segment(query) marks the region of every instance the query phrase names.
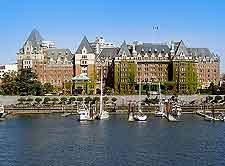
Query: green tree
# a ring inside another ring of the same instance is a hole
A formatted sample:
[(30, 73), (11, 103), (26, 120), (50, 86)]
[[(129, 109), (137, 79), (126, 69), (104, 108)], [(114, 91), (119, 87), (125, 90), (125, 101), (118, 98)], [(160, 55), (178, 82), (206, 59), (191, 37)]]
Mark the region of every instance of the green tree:
[(25, 100), (30, 104), (32, 103), (34, 99), (30, 97)]
[(45, 97), (44, 100), (44, 104), (48, 104), (51, 100), (49, 97)]
[(37, 75), (30, 69), (23, 69), (19, 71), (16, 78), (16, 85), (18, 89), (18, 92), (19, 94), (40, 95), (42, 94), (42, 90), (43, 88), (40, 82), (38, 81), (37, 80)]
[(3, 94), (8, 95), (16, 95), (18, 94), (18, 90), (16, 82), (17, 73), (16, 72), (12, 72), (10, 73), (6, 73), (4, 74), (2, 79), (1, 88), (3, 92)]
[(52, 86), (50, 83), (46, 83), (44, 84), (43, 85), (43, 91), (45, 94), (52, 93), (54, 90), (53, 84)]
[(69, 102), (73, 104), (74, 101), (76, 101), (76, 98), (74, 97), (70, 97), (69, 100)]
[(77, 97), (77, 101), (82, 102), (83, 101), (83, 97)]
[(85, 100), (86, 105), (87, 104), (92, 101), (92, 98), (90, 97), (86, 97)]
[(17, 102), (19, 102), (19, 104), (23, 104), (24, 101), (25, 103), (26, 99), (27, 98), (21, 97), (17, 99)]
[(116, 102), (117, 100), (118, 99), (114, 97), (110, 100), (112, 100), (112, 102)]
[(35, 97), (35, 102), (38, 104), (40, 104), (42, 100), (42, 98), (38, 97), (36, 99)]
[(67, 100), (67, 98), (65, 97), (64, 97), (60, 98), (60, 99), (63, 105), (64, 104), (65, 104)]
[(103, 96), (103, 99), (104, 103), (108, 103), (106, 102), (110, 99), (109, 98), (105, 96), (104, 98)]
[(108, 87), (105, 87), (103, 93), (109, 95), (113, 94), (112, 93), (112, 88)]
[(96, 97), (93, 98), (93, 103), (96, 103), (100, 101), (100, 98), (96, 96)]
[(222, 100), (222, 97), (218, 95), (216, 96), (215, 97), (215, 101), (214, 99), (215, 103), (218, 103), (219, 100)]
[(56, 97), (55, 97), (50, 100), (54, 102), (52, 103), (55, 104), (60, 100)]

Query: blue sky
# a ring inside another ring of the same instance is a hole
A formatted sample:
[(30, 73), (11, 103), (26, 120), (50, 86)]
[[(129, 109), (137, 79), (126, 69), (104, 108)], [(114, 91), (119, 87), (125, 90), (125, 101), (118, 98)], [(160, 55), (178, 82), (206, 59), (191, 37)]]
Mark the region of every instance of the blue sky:
[[(80, 1), (70, 0), (38, 0), (34, 1), (24, 0), (0, 0), (0, 60), (0, 64), (16, 62), (16, 53), (23, 44), (26, 39), (33, 28), (37, 28), (46, 40), (52, 40), (56, 42), (57, 47), (64, 48), (68, 48), (74, 51), (85, 34), (89, 40), (94, 40), (96, 36), (101, 35), (107, 40), (120, 44), (124, 39), (128, 42), (136, 40), (144, 42), (168, 42), (171, 40), (177, 41), (182, 39), (190, 47), (207, 47), (221, 56), (221, 70), (225, 73), (225, 65), (224, 61), (225, 57), (225, 0), (188, 0), (184, 1), (176, 0), (163, 0), (159, 1), (155, 0), (84, 0)], [(158, 31), (153, 31), (153, 26), (159, 26)]]

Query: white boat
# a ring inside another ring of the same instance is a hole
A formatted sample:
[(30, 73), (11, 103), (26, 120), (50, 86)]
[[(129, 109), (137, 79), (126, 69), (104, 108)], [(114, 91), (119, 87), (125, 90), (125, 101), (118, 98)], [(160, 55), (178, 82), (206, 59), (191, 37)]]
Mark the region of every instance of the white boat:
[(146, 121), (147, 119), (147, 115), (145, 115), (139, 111), (136, 115), (135, 113), (134, 116), (133, 116), (136, 121)]
[(136, 121), (146, 121), (147, 119), (147, 115), (144, 114), (141, 109), (141, 82), (140, 80), (139, 89), (139, 99), (138, 108), (138, 112), (133, 115), (135, 116), (133, 116)]
[(206, 115), (204, 119), (206, 121), (220, 121), (220, 119), (216, 118), (211, 117), (213, 116)]
[(181, 116), (182, 113), (181, 112), (182, 110), (180, 104), (179, 106), (177, 102), (174, 102), (172, 105), (172, 113), (170, 113), (174, 116), (179, 116), (177, 117)]
[(155, 116), (158, 117), (164, 117), (165, 115), (165, 113), (160, 111), (156, 111), (158, 112), (155, 112)]
[(100, 102), (100, 109), (99, 114), (97, 118), (100, 120), (107, 119), (109, 118), (109, 113), (103, 109), (103, 68), (101, 68), (101, 85), (99, 86), (101, 86), (100, 90), (101, 88)]
[(4, 105), (1, 104), (0, 107), (0, 118), (2, 118), (5, 112), (4, 109)]
[(79, 116), (79, 121), (90, 121), (95, 119), (96, 112), (95, 107), (91, 107), (89, 103), (89, 106), (88, 106), (83, 103), (79, 109), (78, 107), (79, 112), (78, 110)]
[(80, 111), (78, 111), (79, 115), (79, 121), (85, 121), (90, 119), (91, 118), (90, 113), (90, 111), (84, 103), (83, 103), (78, 110)]
[(159, 96), (160, 94), (159, 99), (159, 109), (155, 112), (155, 116), (158, 117), (162, 117), (166, 116), (164, 110), (164, 106), (162, 102), (161, 92), (160, 83), (159, 84)]
[(221, 113), (217, 118), (221, 121), (225, 121), (225, 117), (224, 113)]

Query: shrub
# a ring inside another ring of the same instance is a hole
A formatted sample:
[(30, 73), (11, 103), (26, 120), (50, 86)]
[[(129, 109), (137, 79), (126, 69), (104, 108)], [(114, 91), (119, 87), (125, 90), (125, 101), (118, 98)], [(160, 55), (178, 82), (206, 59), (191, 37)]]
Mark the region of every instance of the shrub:
[(112, 102), (116, 102), (117, 100), (118, 99), (114, 97), (110, 100), (112, 100)]
[(92, 101), (92, 98), (91, 97), (87, 97), (86, 96), (85, 101), (86, 104)]
[(103, 97), (103, 101), (106, 103), (109, 99), (108, 97)]
[(53, 101), (54, 105), (58, 100), (59, 102), (59, 99), (55, 97), (56, 98), (52, 98), (51, 101)]
[(21, 97), (16, 100), (20, 103), (22, 103), (27, 100), (23, 97)]
[(42, 98), (38, 97), (36, 99), (35, 97), (35, 102), (39, 104), (40, 104), (40, 103), (42, 100)]
[(76, 99), (75, 97), (70, 97), (69, 99), (70, 103), (72, 103), (77, 100)]
[(48, 102), (52, 100), (48, 97), (46, 97), (44, 98), (44, 102), (45, 104), (50, 103)]
[(213, 97), (212, 96), (208, 96), (207, 99), (208, 101), (212, 101), (213, 99)]
[(26, 101), (28, 102), (32, 102), (34, 99), (30, 97), (29, 98), (28, 97)]
[(97, 102), (101, 100), (100, 99), (99, 97), (94, 97), (93, 100), (93, 102)]
[(78, 97), (77, 100), (77, 101), (82, 102), (83, 100), (83, 98), (82, 97)]
[(222, 97), (220, 96), (216, 96), (215, 99), (217, 101), (222, 100)]
[(63, 97), (60, 99), (63, 104), (65, 104), (67, 100), (67, 98), (65, 97)]

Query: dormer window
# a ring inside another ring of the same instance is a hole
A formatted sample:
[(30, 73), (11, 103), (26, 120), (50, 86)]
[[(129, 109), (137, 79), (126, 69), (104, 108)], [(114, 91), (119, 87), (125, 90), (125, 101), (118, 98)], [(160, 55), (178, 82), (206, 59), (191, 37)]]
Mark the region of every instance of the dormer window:
[(182, 50), (181, 55), (182, 56), (184, 56), (184, 52)]
[(87, 51), (85, 47), (82, 49), (82, 54), (86, 54)]

